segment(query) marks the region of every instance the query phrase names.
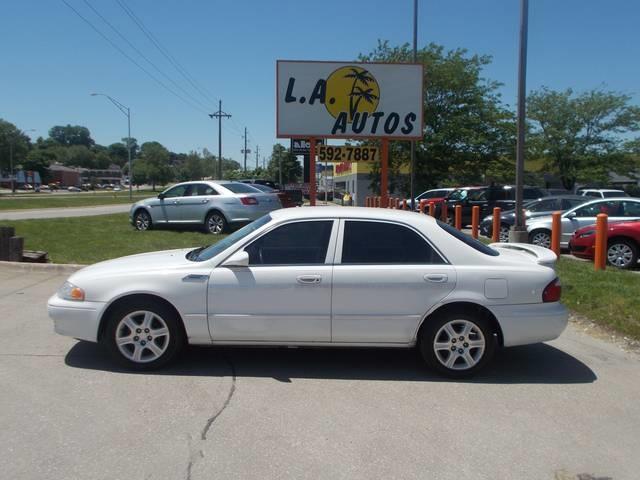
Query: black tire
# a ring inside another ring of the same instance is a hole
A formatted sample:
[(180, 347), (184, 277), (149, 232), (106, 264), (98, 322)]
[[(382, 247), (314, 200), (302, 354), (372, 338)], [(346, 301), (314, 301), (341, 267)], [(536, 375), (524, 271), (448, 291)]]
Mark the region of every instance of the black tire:
[(623, 239), (613, 239), (609, 241), (607, 249), (607, 262), (612, 266), (623, 269), (632, 269), (637, 265), (638, 259), (638, 247), (634, 242)]
[(551, 232), (547, 230), (543, 229), (539, 229), (531, 232), (529, 236), (529, 242), (532, 244), (545, 247), (546, 248), (551, 248)]
[[(162, 303), (144, 299), (138, 299), (123, 303), (115, 307), (110, 313), (104, 333), (101, 339), (107, 350), (114, 360), (127, 369), (141, 371), (157, 369), (165, 365), (175, 358), (185, 344), (185, 337), (181, 322), (175, 311)], [(146, 334), (161, 330), (163, 324), (153, 323), (161, 319), (168, 330), (168, 337), (161, 335), (151, 340), (144, 338), (145, 332), (144, 326), (140, 325), (142, 331), (137, 332), (131, 331), (130, 336), (137, 335), (132, 339), (139, 339), (128, 343), (121, 348), (117, 345), (116, 336), (122, 338), (131, 329), (125, 324), (125, 319), (131, 319), (144, 318), (136, 312), (150, 312), (153, 317)], [(142, 351), (140, 361), (135, 361), (127, 357), (123, 351), (133, 354), (137, 350)], [(156, 356), (149, 348), (152, 342), (163, 354)]]
[(144, 231), (149, 230), (153, 227), (151, 216), (145, 209), (140, 209), (135, 212), (134, 217), (134, 227), (139, 231)]
[(217, 211), (212, 211), (206, 216), (204, 227), (207, 232), (216, 235), (224, 233), (228, 231), (228, 224), (225, 217), (221, 212)]
[[(483, 315), (477, 312), (461, 311), (444, 312), (426, 319), (419, 336), (418, 344), (421, 355), (428, 366), (442, 375), (452, 378), (466, 378), (474, 375), (483, 368), (493, 357), (497, 345), (496, 336), (491, 322)], [(471, 367), (465, 368), (468, 364), (464, 357), (458, 352), (462, 350), (472, 358), (475, 362)], [(454, 325), (455, 338), (451, 338), (444, 330), (446, 324)], [(472, 324), (473, 328), (468, 334), (462, 335), (464, 324)], [(450, 368), (445, 364), (451, 357), (444, 354), (455, 355), (454, 365)], [(483, 340), (483, 349), (471, 346), (468, 342), (478, 342)], [(442, 345), (448, 343), (449, 347), (436, 350), (436, 335), (438, 335), (438, 343)], [(443, 336), (448, 337), (449, 341), (445, 343)], [(451, 348), (456, 348), (452, 353)]]

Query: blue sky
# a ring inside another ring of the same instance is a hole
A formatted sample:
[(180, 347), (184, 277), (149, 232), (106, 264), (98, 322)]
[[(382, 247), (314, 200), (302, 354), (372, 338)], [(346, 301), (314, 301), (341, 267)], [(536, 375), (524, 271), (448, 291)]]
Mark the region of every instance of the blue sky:
[[(212, 111), (218, 98), (223, 100), (223, 109), (233, 115), (223, 131), (224, 155), (241, 161), (241, 131), (246, 125), (252, 150), (259, 144), (261, 153), (270, 151), (275, 140), (275, 63), (276, 59), (351, 60), (373, 49), (380, 38), (396, 44), (412, 41), (412, 0), (381, 1), (327, 0), (320, 2), (284, 0), (182, 1), (122, 0), (210, 96), (207, 100), (188, 83), (156, 49), (114, 0), (87, 0), (99, 12), (162, 71)], [(132, 108), (132, 135), (142, 141), (157, 140), (177, 153), (206, 148), (217, 153), (217, 123), (163, 89), (119, 53), (59, 0), (3, 2), (0, 35), (0, 117), (15, 123), (20, 129), (35, 129), (31, 137), (44, 136), (52, 125), (72, 123), (87, 126), (98, 143), (109, 144), (126, 135), (126, 120), (105, 98), (89, 97), (90, 92), (105, 92)], [(640, 3), (628, 0), (530, 0), (528, 90), (540, 87), (588, 89), (605, 84), (609, 89), (631, 94), (635, 103), (640, 104), (640, 43), (638, 35)], [(503, 101), (514, 106), (516, 92), (519, 0), (419, 0), (419, 46), (433, 41), (449, 48), (463, 47), (474, 53), (493, 55), (493, 63), (485, 70), (485, 76), (503, 83)], [(148, 70), (186, 98), (185, 94), (155, 71), (80, 0), (66, 0)]]

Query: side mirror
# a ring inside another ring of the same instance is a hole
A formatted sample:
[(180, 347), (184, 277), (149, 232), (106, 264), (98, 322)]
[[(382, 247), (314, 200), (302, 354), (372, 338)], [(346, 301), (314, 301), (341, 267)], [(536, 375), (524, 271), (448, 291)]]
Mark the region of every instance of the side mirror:
[(225, 261), (223, 262), (221, 266), (228, 267), (249, 267), (249, 255), (246, 251), (242, 250), (235, 253)]
[(567, 214), (565, 218), (570, 219), (572, 219), (576, 217), (577, 216), (576, 212), (571, 212)]
[(163, 200), (165, 198), (165, 194), (163, 193), (159, 193), (161, 194), (158, 194), (157, 198), (161, 200)]

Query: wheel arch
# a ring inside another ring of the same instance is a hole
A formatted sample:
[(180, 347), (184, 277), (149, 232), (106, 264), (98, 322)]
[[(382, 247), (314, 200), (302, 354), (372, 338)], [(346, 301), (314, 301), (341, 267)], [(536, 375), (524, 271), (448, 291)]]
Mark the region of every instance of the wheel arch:
[(214, 206), (212, 206), (207, 210), (204, 219), (205, 224), (207, 222), (206, 221), (210, 214), (215, 213), (213, 212), (218, 213), (223, 216), (228, 225), (229, 221), (226, 214), (225, 214), (223, 210), (218, 207)]
[(135, 219), (135, 217), (140, 211), (144, 211), (149, 214), (149, 216), (152, 224), (153, 222), (153, 217), (149, 208), (150, 207), (148, 207), (144, 205), (140, 205), (133, 211), (132, 218)]
[(458, 312), (463, 313), (469, 313), (470, 311), (480, 315), (489, 320), (492, 325), (494, 332), (497, 336), (498, 344), (501, 348), (504, 345), (503, 334), (500, 324), (494, 314), (486, 307), (477, 303), (466, 301), (453, 301), (439, 306), (425, 315), (420, 324), (416, 334), (416, 340), (418, 340), (421, 334), (423, 329), (428, 323), (432, 319), (444, 313)]
[(636, 248), (640, 248), (640, 245), (637, 240), (632, 237), (620, 234), (616, 234), (618, 235), (613, 236), (607, 240), (607, 246), (608, 246), (617, 240), (620, 241), (625, 241), (625, 242), (633, 244)]
[(129, 302), (142, 301), (150, 301), (160, 303), (174, 312), (179, 321), (178, 323), (186, 340), (187, 337), (186, 330), (182, 316), (176, 307), (170, 302), (164, 298), (154, 294), (146, 293), (133, 293), (118, 297), (112, 300), (103, 311), (100, 317), (97, 338), (97, 342), (101, 341), (108, 322), (108, 320), (113, 311), (118, 307)]

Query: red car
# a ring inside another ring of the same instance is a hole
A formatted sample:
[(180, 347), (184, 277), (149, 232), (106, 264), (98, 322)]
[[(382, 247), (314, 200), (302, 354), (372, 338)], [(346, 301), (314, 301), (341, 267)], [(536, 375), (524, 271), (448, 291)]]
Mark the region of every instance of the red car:
[[(640, 220), (608, 223), (607, 236), (607, 260), (609, 264), (624, 269), (628, 269), (636, 266), (638, 259), (638, 252), (640, 248)], [(595, 224), (576, 230), (569, 242), (569, 249), (574, 256), (587, 259), (593, 259), (595, 252)]]

